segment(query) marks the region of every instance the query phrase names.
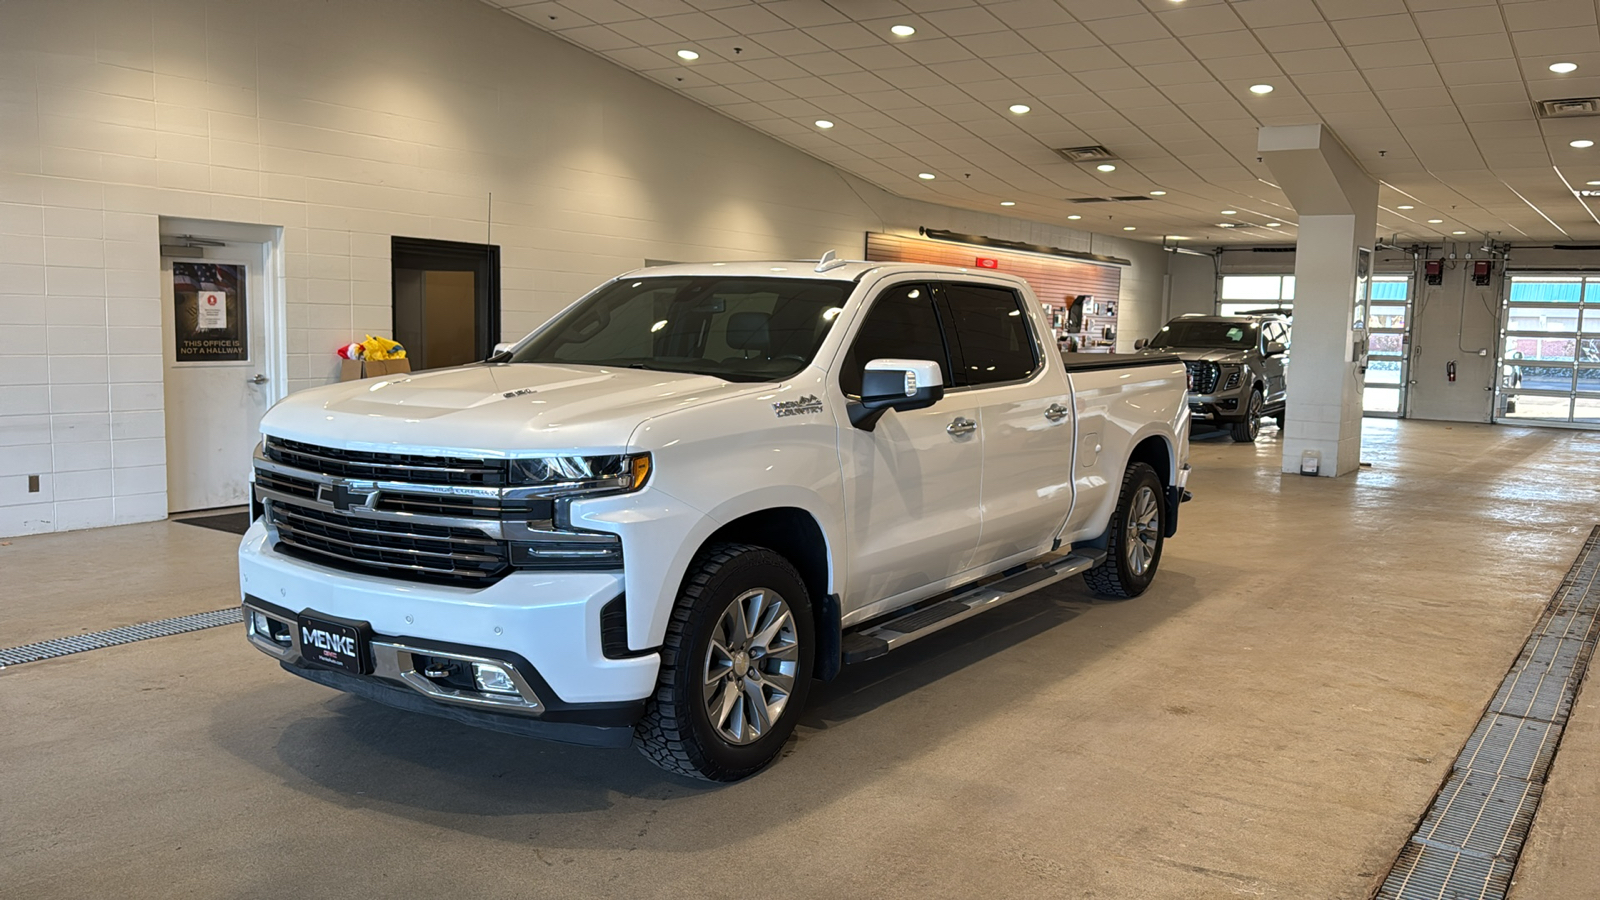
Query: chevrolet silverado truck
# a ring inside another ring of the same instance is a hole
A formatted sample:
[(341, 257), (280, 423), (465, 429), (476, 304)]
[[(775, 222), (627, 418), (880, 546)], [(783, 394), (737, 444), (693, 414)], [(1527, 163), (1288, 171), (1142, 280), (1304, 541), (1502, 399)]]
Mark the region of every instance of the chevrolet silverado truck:
[(1179, 355), (1188, 370), (1189, 406), (1195, 420), (1227, 429), (1234, 442), (1253, 443), (1259, 435), (1262, 418), (1274, 416), (1280, 429), (1284, 423), (1286, 404), (1286, 375), (1289, 326), (1285, 316), (1272, 315), (1207, 316), (1188, 313), (1168, 322), (1147, 345), (1146, 353)]
[(793, 730), (811, 684), (1077, 573), (1098, 594), (1126, 598), (1142, 593), (1156, 575), (1189, 475), (1185, 367), (1174, 357), (1075, 356), (1069, 363), (1054, 348), (1040, 305), (1024, 280), (981, 270), (824, 259), (820, 261), (675, 265), (635, 271), (604, 284), (484, 363), (331, 385), (293, 394), (266, 414), (254, 463), (254, 520), (240, 547), (240, 581), (248, 640), (299, 677), (384, 703), (506, 732), (599, 746), (636, 746), (662, 768), (699, 779), (737, 781), (770, 763)]

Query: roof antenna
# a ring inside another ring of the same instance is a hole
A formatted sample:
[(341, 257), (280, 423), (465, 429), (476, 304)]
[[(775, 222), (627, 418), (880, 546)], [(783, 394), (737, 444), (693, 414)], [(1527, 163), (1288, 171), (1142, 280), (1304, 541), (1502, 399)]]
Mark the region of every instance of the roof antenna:
[(823, 254), (814, 270), (816, 273), (822, 273), (846, 264), (845, 260), (836, 258), (836, 252), (831, 249)]

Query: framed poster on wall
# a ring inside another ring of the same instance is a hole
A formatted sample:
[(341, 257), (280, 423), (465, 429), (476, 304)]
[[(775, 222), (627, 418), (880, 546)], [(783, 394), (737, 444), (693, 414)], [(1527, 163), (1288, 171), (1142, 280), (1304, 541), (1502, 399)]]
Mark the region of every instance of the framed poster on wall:
[(173, 261), (172, 265), (174, 312), (175, 363), (248, 361), (248, 312), (246, 292), (246, 266), (242, 264)]

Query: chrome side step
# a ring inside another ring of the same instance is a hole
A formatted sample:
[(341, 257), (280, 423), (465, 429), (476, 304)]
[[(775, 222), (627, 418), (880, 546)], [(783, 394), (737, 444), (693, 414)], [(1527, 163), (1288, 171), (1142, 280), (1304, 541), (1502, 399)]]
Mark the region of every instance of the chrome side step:
[(1105, 550), (1084, 549), (1026, 569), (996, 582), (969, 589), (948, 598), (844, 635), (842, 643), (842, 660), (845, 665), (876, 658), (973, 616), (1092, 568), (1105, 560)]

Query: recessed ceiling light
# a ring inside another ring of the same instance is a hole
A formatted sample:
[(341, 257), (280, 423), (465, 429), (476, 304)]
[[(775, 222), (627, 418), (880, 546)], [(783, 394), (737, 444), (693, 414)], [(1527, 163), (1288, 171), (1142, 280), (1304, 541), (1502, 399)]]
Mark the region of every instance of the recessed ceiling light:
[(1218, 227), (1226, 228), (1230, 228), (1235, 227), (1236, 223), (1218, 223)]
[(1416, 208), (1412, 205), (1399, 205), (1396, 209), (1403, 210), (1410, 210)]
[(1594, 146), (1594, 141), (1585, 139), (1570, 141), (1569, 146), (1580, 149), (1585, 149)]
[(916, 31), (914, 27), (907, 25), (893, 25), (890, 30), (892, 34), (901, 37), (908, 37), (914, 35)]
[(699, 55), (696, 51), (685, 49), (677, 51), (677, 56), (687, 61), (692, 61), (698, 59)]
[(823, 119), (818, 119), (814, 124), (821, 129), (830, 129), (835, 127), (835, 123), (831, 121)]
[(1237, 211), (1232, 209), (1227, 209), (1219, 211), (1225, 215), (1233, 215), (1237, 214)]
[(1168, 193), (1163, 190), (1154, 190), (1149, 192), (1151, 196), (1164, 196)]
[(1031, 107), (1024, 104), (1014, 104), (1009, 107), (1010, 112), (1018, 115), (1025, 114), (1031, 111)]
[(1578, 67), (1575, 63), (1567, 62), (1557, 62), (1548, 67), (1550, 71), (1560, 74), (1567, 74), (1575, 71)]
[(1453, 235), (1464, 235), (1468, 233), (1463, 230), (1457, 230), (1452, 232)]
[(1592, 181), (1586, 182), (1587, 185), (1592, 186), (1600, 186), (1600, 180)]
[(1182, 240), (1186, 240), (1191, 239), (1187, 236), (1173, 235), (1166, 235), (1165, 237), (1168, 239), (1177, 241)]
[(1015, 201), (1003, 201), (999, 204), (1004, 207), (1008, 207), (1015, 206)]
[(1430, 219), (1426, 221), (1430, 224), (1442, 224), (1444, 220), (1440, 219)]
[(1132, 231), (1136, 230), (1136, 226), (1124, 226), (1122, 230), (1127, 231)]
[(917, 177), (923, 180), (932, 180), (935, 178), (935, 174), (923, 172), (925, 173), (919, 173)]
[(1108, 163), (1097, 165), (1097, 170), (1101, 172), (1111, 172), (1116, 170), (1116, 166)]
[(1067, 217), (1070, 220), (1078, 220), (1082, 218), (1081, 215), (1074, 214)]
[(1274, 222), (1268, 222), (1265, 227), (1274, 228), (1281, 227), (1282, 223)]
[(1270, 93), (1274, 90), (1274, 86), (1267, 84), (1259, 84), (1250, 86), (1249, 91), (1258, 95), (1264, 95)]

